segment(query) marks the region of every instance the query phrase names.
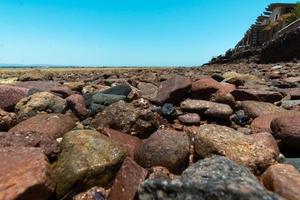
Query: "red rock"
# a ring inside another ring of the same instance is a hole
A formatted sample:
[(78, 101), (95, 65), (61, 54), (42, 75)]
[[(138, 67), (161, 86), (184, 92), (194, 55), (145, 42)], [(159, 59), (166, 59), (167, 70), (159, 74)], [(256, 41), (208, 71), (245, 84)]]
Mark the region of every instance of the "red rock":
[(224, 90), (225, 90), (226, 93), (230, 93), (236, 89), (236, 86), (233, 84), (228, 83), (224, 82), (219, 83), (222, 85)]
[(125, 133), (119, 132), (119, 131), (108, 128), (98, 128), (97, 131), (109, 137), (113, 140), (119, 143), (127, 150), (129, 157), (134, 158), (134, 153), (136, 148), (143, 143), (140, 139), (134, 136), (129, 135)]
[(148, 173), (145, 169), (141, 167), (132, 160), (128, 158), (126, 158), (123, 163), (121, 167), (121, 168), (117, 174), (113, 184), (111, 188), (108, 200), (134, 200), (139, 186), (145, 179)]
[(222, 85), (217, 81), (211, 78), (201, 78), (201, 79), (197, 81), (192, 83), (191, 92), (192, 95), (194, 99), (210, 100), (211, 96), (217, 92), (224, 91), (224, 89)]
[(299, 199), (300, 195), (300, 174), (294, 166), (286, 164), (276, 164), (271, 166), (265, 171), (261, 177), (263, 183), (266, 188), (272, 191), (277, 193), (288, 200), (294, 200)]
[(252, 133), (254, 133), (267, 132), (272, 133), (271, 126), (271, 121), (281, 116), (289, 114), (288, 113), (288, 111), (285, 112), (281, 112), (272, 114), (268, 114), (262, 115), (258, 117), (253, 120), (250, 126), (251, 126)]
[(273, 103), (274, 102), (279, 101), (283, 98), (281, 94), (278, 92), (262, 90), (250, 89), (237, 89), (233, 91), (230, 93), (234, 96), (235, 100), (241, 101), (252, 100), (257, 101), (261, 101)]
[(40, 91), (48, 91), (52, 88), (59, 87), (61, 84), (57, 82), (53, 81), (25, 81), (27, 82), (22, 82), (16, 83), (17, 86), (26, 88), (31, 89), (36, 89)]
[(278, 107), (273, 104), (265, 102), (253, 101), (243, 101), (241, 105), (245, 113), (248, 117), (255, 118), (259, 116), (267, 114), (271, 114), (275, 113), (287, 111), (285, 109)]
[(67, 104), (79, 119), (83, 119), (87, 117), (89, 113), (87, 109), (85, 104), (84, 97), (82, 95), (76, 94), (72, 94), (74, 95), (70, 95), (67, 99), (66, 97)]
[(25, 88), (21, 87), (14, 86), (8, 85), (0, 85), (0, 108), (2, 108), (6, 110), (12, 110), (13, 108), (22, 98), (26, 97), (27, 94), (29, 90)]
[(158, 89), (157, 95), (154, 101), (155, 104), (161, 105), (164, 103), (169, 103), (178, 104), (188, 93), (192, 83), (191, 82), (190, 78), (185, 77), (181, 76), (176, 76), (174, 77), (169, 79), (161, 83)]
[(294, 89), (290, 89), (287, 94), (291, 97), (291, 100), (300, 100), (300, 88), (292, 88)]
[(15, 148), (0, 148), (0, 200), (14, 200), (16, 199), (29, 200), (48, 199), (55, 189), (55, 185), (52, 172), (50, 166), (46, 160), (46, 157), (40, 151), (38, 148), (32, 148), (19, 147)]
[(73, 92), (69, 87), (65, 86), (60, 86), (58, 87), (54, 87), (50, 89), (50, 93), (51, 92), (54, 94), (63, 98), (67, 98), (69, 96), (73, 94)]

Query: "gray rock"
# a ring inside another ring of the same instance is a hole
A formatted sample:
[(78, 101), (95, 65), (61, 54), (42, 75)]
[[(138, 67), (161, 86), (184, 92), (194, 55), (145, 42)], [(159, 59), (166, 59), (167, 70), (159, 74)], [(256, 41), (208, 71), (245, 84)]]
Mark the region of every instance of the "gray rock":
[(187, 199), (192, 200), (192, 199), (203, 200), (230, 200), (234, 199), (253, 200), (263, 199), (274, 200), (283, 199), (277, 195), (267, 191), (250, 171), (244, 167), (239, 165), (232, 161), (220, 156), (213, 156), (213, 157), (201, 160), (191, 166), (185, 170), (180, 178), (169, 181), (160, 179), (149, 179), (143, 182), (138, 191), (139, 199), (144, 200), (150, 200), (154, 199), (161, 200), (183, 200)]
[(178, 116), (178, 120), (183, 123), (186, 124), (199, 124), (200, 122), (200, 118), (199, 114), (195, 113), (189, 113), (182, 115)]
[(140, 91), (143, 98), (150, 100), (152, 100), (156, 97), (158, 89), (158, 87), (151, 83), (139, 82), (137, 86), (137, 87)]
[(97, 94), (93, 94), (91, 98), (91, 103), (89, 107), (92, 116), (93, 115), (94, 115), (101, 111), (106, 107), (116, 102), (121, 100), (125, 100), (126, 98), (126, 96), (121, 95), (107, 94), (99, 93), (95, 93)]
[(283, 163), (287, 164), (291, 164), (292, 165), (299, 171), (300, 171), (300, 158), (284, 158), (283, 161)]
[(115, 86), (101, 92), (104, 94), (119, 95), (124, 96), (128, 96), (128, 95), (131, 91), (132, 90), (130, 86), (126, 84), (122, 84)]

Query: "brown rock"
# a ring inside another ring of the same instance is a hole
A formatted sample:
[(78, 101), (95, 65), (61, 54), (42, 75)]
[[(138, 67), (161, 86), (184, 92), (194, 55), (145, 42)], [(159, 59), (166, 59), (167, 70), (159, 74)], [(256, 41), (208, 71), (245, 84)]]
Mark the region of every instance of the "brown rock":
[(197, 81), (192, 83), (191, 92), (192, 95), (194, 99), (210, 100), (211, 96), (217, 92), (224, 91), (224, 89), (222, 85), (217, 81), (211, 78), (207, 77), (208, 78), (201, 78), (201, 79)]
[(269, 114), (277, 113), (286, 111), (285, 109), (278, 107), (273, 104), (265, 102), (251, 101), (243, 101), (242, 104), (242, 108), (247, 116), (253, 118), (255, 118), (262, 115)]
[(189, 113), (182, 115), (178, 116), (178, 120), (183, 123), (186, 124), (199, 124), (200, 122), (200, 118), (199, 114), (195, 113)]
[(84, 97), (82, 95), (76, 94), (72, 94), (74, 95), (71, 95), (67, 98), (66, 99), (68, 107), (70, 108), (79, 119), (85, 119), (87, 117), (89, 113), (87, 109), (85, 104)]
[(300, 88), (293, 88), (289, 90), (287, 94), (290, 96), (291, 100), (300, 100)]
[(86, 191), (80, 193), (76, 195), (71, 199), (73, 200), (103, 200), (107, 199), (109, 191), (101, 187), (98, 187), (96, 186), (91, 188)]
[(22, 87), (29, 89), (34, 89), (40, 91), (49, 91), (49, 89), (61, 86), (62, 85), (58, 82), (52, 81), (25, 81), (27, 82), (22, 82), (16, 83), (17, 86)]
[(134, 200), (139, 186), (145, 179), (148, 173), (147, 170), (144, 169), (137, 164), (132, 160), (128, 158), (126, 158), (117, 174), (113, 184), (111, 188), (108, 200)]
[(176, 76), (174, 77), (162, 82), (159, 87), (158, 90), (154, 103), (161, 105), (164, 103), (171, 103), (176, 104), (180, 102), (188, 93), (192, 83), (190, 79), (186, 77), (180, 76)]
[(202, 157), (208, 157), (214, 154), (225, 156), (234, 161), (249, 168), (253, 172), (256, 174), (259, 174), (265, 170), (269, 166), (275, 163), (279, 155), (279, 151), (275, 140), (270, 133), (263, 133), (250, 135), (246, 135), (228, 127), (210, 124), (201, 125), (195, 137), (195, 149), (198, 154)]
[(154, 166), (149, 169), (149, 175), (148, 179), (158, 179), (171, 180), (175, 178), (177, 176), (173, 174), (166, 168), (161, 166)]
[(117, 142), (121, 145), (127, 150), (128, 156), (131, 156), (129, 157), (134, 158), (134, 154), (135, 150), (138, 146), (142, 144), (142, 140), (134, 136), (129, 135), (125, 133), (119, 132), (119, 131), (108, 128), (98, 128), (97, 131), (109, 137), (113, 140)]
[(283, 98), (281, 94), (278, 92), (262, 90), (250, 89), (237, 89), (230, 93), (234, 96), (235, 100), (242, 101), (252, 100), (255, 101), (260, 101), (273, 103), (274, 102), (279, 101)]
[(26, 97), (28, 90), (28, 89), (21, 87), (6, 85), (0, 85), (0, 108), (2, 108), (6, 110), (13, 110), (14, 107), (22, 98)]
[(265, 171), (261, 177), (263, 183), (266, 188), (272, 191), (277, 193), (288, 200), (294, 200), (299, 199), (300, 195), (300, 174), (294, 166), (286, 164), (276, 164), (271, 166)]
[(285, 112), (280, 112), (272, 114), (268, 114), (262, 115), (258, 117), (253, 120), (250, 126), (251, 126), (252, 133), (268, 132), (272, 134), (271, 125), (272, 120), (284, 115), (287, 115), (288, 113), (288, 111)]
[(174, 173), (178, 173), (187, 165), (189, 153), (189, 144), (190, 144), (188, 135), (183, 132), (181, 132), (170, 130), (159, 130), (154, 133), (141, 145), (137, 148), (134, 157), (136, 162), (140, 165), (145, 168), (149, 168), (155, 166), (163, 166), (167, 168)]
[(217, 92), (219, 93), (214, 94), (210, 100), (215, 102), (229, 105), (232, 108), (236, 107), (235, 106), (235, 98), (229, 93), (221, 92)]
[(63, 98), (66, 98), (74, 93), (73, 92), (69, 87), (64, 86), (60, 86), (58, 87), (54, 87), (50, 89), (50, 92), (54, 94)]
[(28, 200), (33, 200), (48, 199), (53, 192), (55, 188), (55, 184), (53, 180), (53, 177), (50, 166), (46, 160), (46, 157), (40, 152), (38, 148), (33, 148), (18, 147), (14, 148), (0, 148), (0, 200), (13, 200), (17, 199)]
[(158, 87), (151, 83), (139, 82), (137, 86), (138, 89), (140, 90), (141, 94), (142, 97), (149, 100), (154, 100), (157, 94), (158, 88)]
[(287, 115), (281, 116), (275, 119), (271, 122), (271, 128), (273, 132), (275, 138), (281, 140), (280, 145), (281, 147), (295, 151), (299, 152), (300, 154), (300, 145), (299, 147), (300, 139), (300, 113), (297, 112), (290, 115)]
[(6, 131), (10, 129), (10, 128), (16, 124), (16, 117), (15, 113), (10, 113), (5, 111), (0, 108), (0, 131)]
[(22, 73), (18, 78), (19, 81), (27, 81), (44, 80), (52, 80), (53, 76), (53, 73), (49, 71), (37, 69), (33, 69), (33, 70), (26, 71), (26, 73)]
[(224, 90), (225, 90), (226, 93), (230, 93), (236, 89), (236, 86), (233, 84), (228, 83), (224, 82), (219, 83), (222, 85)]
[(4, 135), (4, 138), (0, 142), (0, 146), (4, 147), (9, 146), (23, 146), (40, 147), (47, 156), (54, 157), (59, 151), (58, 144), (56, 139), (63, 136), (63, 134), (67, 132), (75, 127), (75, 121), (70, 117), (66, 115), (58, 114), (39, 114), (20, 123), (11, 129), (10, 129), (8, 133)]

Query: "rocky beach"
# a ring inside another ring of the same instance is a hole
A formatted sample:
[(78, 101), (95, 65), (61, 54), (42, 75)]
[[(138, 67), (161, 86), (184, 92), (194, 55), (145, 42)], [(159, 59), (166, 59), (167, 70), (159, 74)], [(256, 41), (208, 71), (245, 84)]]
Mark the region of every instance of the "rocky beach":
[(67, 199), (82, 200), (133, 200), (170, 199), (229, 200), (233, 199), (266, 200), (300, 200), (300, 63), (295, 61), (290, 63), (262, 64), (251, 63), (223, 64), (214, 64), (190, 68), (94, 68), (0, 69), (0, 200), (47, 200)]

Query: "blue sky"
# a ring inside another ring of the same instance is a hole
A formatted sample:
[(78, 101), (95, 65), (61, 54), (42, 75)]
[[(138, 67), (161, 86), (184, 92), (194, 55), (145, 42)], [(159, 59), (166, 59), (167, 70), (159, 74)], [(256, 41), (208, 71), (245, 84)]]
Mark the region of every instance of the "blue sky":
[[(69, 65), (128, 66), (188, 66), (199, 65), (206, 62), (216, 55), (223, 53), (237, 43), (248, 28), (263, 11), (266, 6), (275, 1), (269, 0), (0, 0), (0, 63)], [(280, 0), (280, 2), (296, 2), (287, 0)]]

